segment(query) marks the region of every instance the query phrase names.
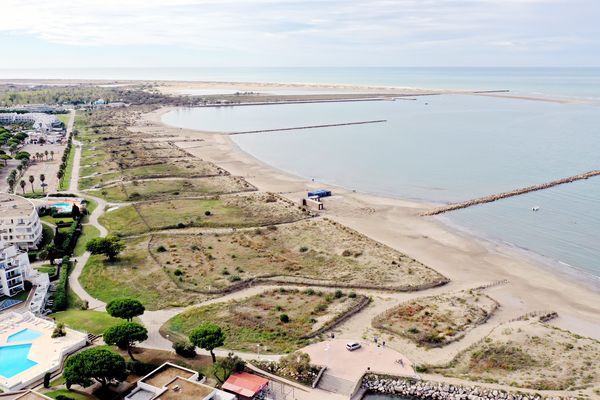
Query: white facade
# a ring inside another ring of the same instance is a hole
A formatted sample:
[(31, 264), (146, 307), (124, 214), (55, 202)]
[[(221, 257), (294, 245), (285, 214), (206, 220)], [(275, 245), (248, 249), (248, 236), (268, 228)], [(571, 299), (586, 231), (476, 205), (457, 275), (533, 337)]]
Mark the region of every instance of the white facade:
[(36, 249), (38, 244), (42, 238), (42, 226), (36, 208), (31, 201), (20, 196), (2, 193), (0, 196), (0, 242), (3, 242), (7, 246), (14, 244), (24, 250)]
[[(7, 296), (13, 296), (25, 289), (24, 284), (26, 279), (28, 279), (32, 273), (32, 269), (26, 252), (19, 250), (16, 245), (11, 245), (0, 250), (0, 294)], [(1, 240), (0, 242), (0, 246), (3, 246)]]

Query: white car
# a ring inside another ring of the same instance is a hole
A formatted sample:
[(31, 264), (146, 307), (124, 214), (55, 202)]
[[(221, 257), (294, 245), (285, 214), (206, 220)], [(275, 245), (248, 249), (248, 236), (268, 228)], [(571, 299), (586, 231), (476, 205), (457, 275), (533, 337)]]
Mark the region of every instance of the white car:
[(358, 349), (361, 348), (361, 344), (357, 342), (350, 342), (346, 344), (346, 349), (349, 351), (353, 351)]

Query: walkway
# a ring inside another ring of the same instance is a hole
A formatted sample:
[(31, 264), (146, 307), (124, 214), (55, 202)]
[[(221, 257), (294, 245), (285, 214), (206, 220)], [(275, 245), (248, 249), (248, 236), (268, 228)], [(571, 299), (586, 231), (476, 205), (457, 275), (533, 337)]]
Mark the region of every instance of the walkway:
[[(90, 253), (86, 251), (84, 254), (78, 257), (73, 257), (74, 268), (70, 276), (69, 283), (72, 290), (83, 300), (88, 302), (89, 309), (100, 310), (104, 310), (105, 303), (89, 295), (81, 285), (79, 281), (79, 278), (85, 265), (90, 257)], [(79, 173), (81, 161), (82, 145), (80, 142), (73, 139), (72, 146), (75, 152), (72, 169), (71, 178), (69, 184), (69, 191), (83, 197), (92, 197), (87, 194), (78, 191), (78, 186), (80, 174)], [(105, 209), (106, 203), (103, 199), (93, 197), (93, 200), (97, 202), (97, 206), (90, 216), (88, 224), (93, 226), (99, 230), (101, 237), (107, 236), (108, 232), (105, 227), (98, 222), (98, 219)], [(75, 117), (75, 113), (71, 112), (67, 127), (67, 135), (72, 135)]]

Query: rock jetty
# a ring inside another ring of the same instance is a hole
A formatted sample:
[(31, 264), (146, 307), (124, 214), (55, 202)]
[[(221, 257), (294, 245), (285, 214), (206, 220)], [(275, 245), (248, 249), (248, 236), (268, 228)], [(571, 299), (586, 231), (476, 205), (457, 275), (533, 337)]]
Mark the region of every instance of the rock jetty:
[(510, 392), (473, 386), (461, 386), (436, 382), (431, 382), (406, 378), (385, 376), (372, 374), (368, 374), (363, 377), (362, 386), (367, 392), (410, 397), (417, 399), (430, 400), (575, 400), (575, 398), (567, 397), (545, 397), (538, 394)]
[(466, 201), (464, 202), (451, 204), (426, 211), (420, 214), (422, 216), (432, 216), (451, 211), (465, 208), (480, 204), (489, 203), (506, 198), (520, 195), (531, 192), (545, 189), (564, 184), (586, 179), (600, 175), (600, 170), (594, 170), (585, 173), (544, 183), (517, 189), (507, 192), (500, 193)]

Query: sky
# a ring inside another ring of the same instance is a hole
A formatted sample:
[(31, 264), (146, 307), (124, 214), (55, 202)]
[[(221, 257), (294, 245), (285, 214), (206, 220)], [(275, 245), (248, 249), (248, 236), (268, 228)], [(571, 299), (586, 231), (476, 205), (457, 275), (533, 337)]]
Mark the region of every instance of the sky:
[(162, 67), (317, 66), (600, 66), (600, 0), (266, 0), (0, 0), (0, 44), (4, 50), (0, 68)]

